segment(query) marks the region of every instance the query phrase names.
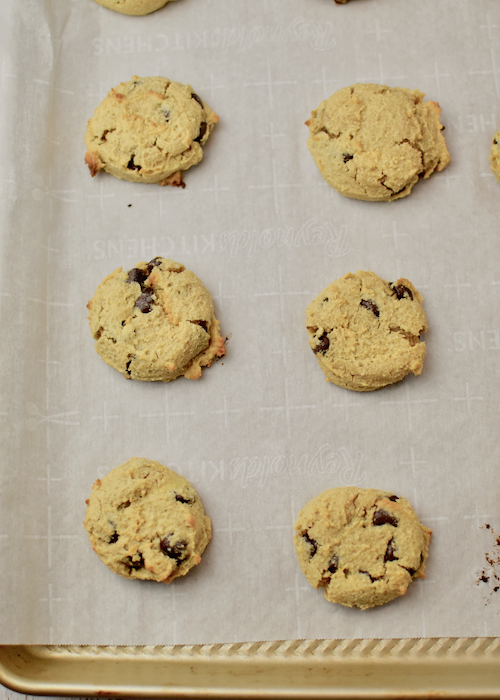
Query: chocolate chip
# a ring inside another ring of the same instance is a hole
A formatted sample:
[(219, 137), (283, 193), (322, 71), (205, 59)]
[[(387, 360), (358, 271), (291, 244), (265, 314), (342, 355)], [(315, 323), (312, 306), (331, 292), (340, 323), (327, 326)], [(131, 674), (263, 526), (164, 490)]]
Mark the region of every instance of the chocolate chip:
[(385, 524), (389, 524), (395, 527), (399, 526), (398, 525), (398, 520), (393, 516), (386, 511), (382, 509), (375, 511), (373, 518), (373, 524), (376, 526), (380, 526)]
[(498, 141), (495, 139), (493, 139), (493, 144), (498, 145)]
[(153, 295), (153, 291), (151, 288), (147, 288), (135, 302), (135, 306), (143, 313), (149, 313), (154, 305)]
[(204, 107), (204, 105), (200, 97), (194, 93), (192, 93), (191, 98), (196, 100), (203, 109)]
[(115, 531), (112, 536), (111, 536), (109, 540), (109, 544), (113, 544), (118, 540), (119, 536), (117, 532)]
[(392, 495), (388, 497), (388, 500), (395, 502), (400, 499), (399, 498), (399, 497), (395, 495)]
[(175, 494), (175, 500), (179, 502), (187, 504), (191, 504), (194, 503), (194, 499), (192, 499), (186, 498), (179, 494)]
[(133, 557), (128, 556), (124, 562), (132, 571), (132, 569), (136, 570), (144, 568), (144, 560), (141, 553), (138, 553)]
[(329, 564), (328, 567), (328, 571), (329, 571), (333, 574), (334, 572), (335, 574), (338, 569), (339, 561), (339, 557), (335, 554), (331, 559)]
[(135, 153), (131, 158), (128, 164), (127, 163), (127, 168), (131, 170), (136, 170), (140, 171), (142, 168), (142, 166), (136, 165), (134, 162)]
[(391, 539), (388, 544), (384, 558), (384, 562), (398, 560), (398, 557), (395, 556), (395, 549), (393, 539)]
[(311, 559), (316, 553), (318, 547), (318, 543), (314, 540), (310, 538), (307, 532), (302, 535), (303, 538), (309, 546), (310, 548), (309, 558)]
[(410, 299), (413, 300), (413, 294), (411, 290), (405, 286), (396, 284), (390, 284), (392, 291), (396, 295), (399, 300), (403, 298), (407, 294)]
[(126, 508), (130, 506), (131, 504), (130, 500), (126, 500), (128, 501), (122, 503), (118, 505), (118, 510), (121, 510)]
[(414, 576), (417, 570), (407, 567), (402, 567), (405, 568), (412, 577)]
[(142, 286), (143, 282), (147, 278), (148, 274), (147, 272), (138, 268), (134, 268), (128, 271), (128, 276), (127, 283), (131, 283), (136, 282)]
[(183, 561), (186, 557), (186, 550), (188, 543), (184, 540), (180, 540), (176, 542), (172, 545), (169, 538), (173, 537), (174, 533), (172, 532), (160, 541), (160, 548), (163, 553), (169, 557), (179, 562)]
[(316, 354), (325, 354), (329, 347), (330, 342), (326, 331), (317, 339), (317, 343), (313, 351)]
[(203, 121), (200, 125), (199, 135), (193, 140), (195, 141), (199, 143), (200, 143), (204, 136), (207, 130), (207, 123)]
[(375, 316), (379, 317), (379, 310), (376, 304), (371, 300), (362, 300), (359, 305), (373, 312)]
[(156, 257), (148, 263), (148, 265), (146, 269), (146, 278), (150, 275), (152, 271), (155, 266), (160, 266), (162, 262), (162, 258), (160, 257)]
[(344, 153), (342, 157), (343, 157), (343, 162), (345, 163), (354, 158), (354, 156), (349, 154)]

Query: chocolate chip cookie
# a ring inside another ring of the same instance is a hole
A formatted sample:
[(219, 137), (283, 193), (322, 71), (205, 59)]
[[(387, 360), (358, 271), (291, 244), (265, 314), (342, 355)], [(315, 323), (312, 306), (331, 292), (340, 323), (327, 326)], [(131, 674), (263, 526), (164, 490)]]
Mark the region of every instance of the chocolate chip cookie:
[(493, 136), (492, 143), (490, 152), (490, 156), (491, 168), (493, 173), (498, 183), (500, 184), (500, 130)]
[(225, 355), (224, 342), (219, 332), (219, 323), (215, 317), (211, 295), (196, 275), (177, 262), (158, 256), (148, 263), (143, 261), (128, 271), (119, 268), (105, 278), (88, 304), (90, 328), (98, 354), (109, 364), (129, 379), (168, 382), (180, 376), (197, 380), (201, 375), (202, 367), (209, 367), (215, 359)]
[(424, 578), (431, 530), (422, 525), (407, 500), (385, 491), (352, 487), (341, 487), (325, 491), (309, 502), (299, 514), (295, 526), (294, 544), (300, 567), (313, 588), (325, 588), (325, 599), (350, 607), (368, 608), (384, 604), (405, 593), (409, 584), (416, 578)]
[(407, 196), (420, 178), (427, 178), (435, 172), (443, 170), (449, 162), (450, 158), (441, 129), (439, 104), (431, 101), (423, 102), (424, 95), (417, 90), (370, 84), (357, 84), (340, 90), (320, 104), (306, 123), (309, 127), (308, 147), (322, 175), (329, 185), (346, 197), (370, 201), (390, 201)]
[(161, 77), (142, 78), (135, 76), (129, 81), (123, 83), (112, 89), (96, 109), (93, 116), (88, 122), (85, 138), (87, 149), (85, 160), (93, 177), (102, 169), (118, 178), (136, 182), (185, 187), (182, 172), (202, 161), (203, 150), (218, 118), (211, 109), (190, 87)]
[(138, 16), (151, 13), (163, 7), (173, 0), (94, 0), (99, 4), (109, 9), (125, 14)]
[(324, 289), (308, 306), (306, 323), (310, 345), (327, 380), (344, 388), (356, 391), (371, 391), (399, 381), (411, 372), (417, 376), (421, 373), (426, 352), (425, 343), (420, 341), (420, 335), (427, 330), (427, 321), (422, 305), (422, 297), (408, 279), (399, 279), (395, 282), (387, 282), (372, 272), (359, 271), (354, 274), (348, 273)]
[(140, 458), (133, 458), (114, 469), (104, 478), (95, 482), (91, 496), (86, 502), (88, 506), (84, 525), (94, 550), (105, 564), (114, 572), (126, 578), (157, 581), (167, 583), (185, 574), (201, 561), (201, 557), (211, 538), (211, 521), (205, 513), (198, 495), (188, 480), (158, 462)]

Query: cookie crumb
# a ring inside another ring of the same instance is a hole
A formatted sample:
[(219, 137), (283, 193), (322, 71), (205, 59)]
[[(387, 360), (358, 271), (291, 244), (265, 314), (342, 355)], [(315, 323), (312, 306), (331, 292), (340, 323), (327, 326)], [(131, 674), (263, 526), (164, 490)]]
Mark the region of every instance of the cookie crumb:
[(484, 598), (486, 606), (492, 602), (492, 593), (497, 593), (500, 589), (500, 536), (497, 535), (490, 524), (486, 523), (481, 529), (485, 529), (490, 531), (493, 537), (493, 546), (491, 552), (485, 552), (485, 558), (486, 564), (477, 574), (476, 584), (477, 586), (483, 583), (488, 584), (492, 587), (489, 593)]

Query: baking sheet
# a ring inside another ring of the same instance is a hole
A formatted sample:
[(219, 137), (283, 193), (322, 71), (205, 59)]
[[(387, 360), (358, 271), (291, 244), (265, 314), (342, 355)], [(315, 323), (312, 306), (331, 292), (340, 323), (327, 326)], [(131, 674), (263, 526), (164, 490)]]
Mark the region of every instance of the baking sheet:
[[(494, 0), (413, 4), (406, 0), (359, 0), (340, 7), (328, 0), (290, 0), (283, 6), (260, 0), (250, 5), (227, 0), (183, 0), (145, 18), (122, 17), (85, 0), (8, 3), (3, 26), (1, 140), (3, 165), (1, 223), (2, 420), (4, 455), (0, 486), (0, 552), (9, 565), (1, 574), (1, 644), (187, 644), (310, 638), (481, 636), (499, 635), (499, 594), (493, 588), (495, 533), (500, 531), (496, 434), (500, 349), (497, 215), (500, 191), (488, 167), (490, 137), (500, 125), (498, 81), (500, 10)], [(227, 356), (195, 382), (182, 379), (166, 386), (129, 383), (102, 362), (93, 350), (84, 307), (106, 273), (158, 255), (173, 257), (194, 271), (212, 292), (223, 333), (229, 337)], [(295, 516), (307, 501), (325, 488), (349, 484), (387, 489), (407, 497), (433, 533), (427, 577), (387, 607), (363, 612), (330, 605), (306, 583), (297, 565), (291, 541)], [(305, 146), (309, 112), (336, 90), (359, 81), (417, 88), (439, 103), (452, 162), (444, 172), (418, 184), (410, 197), (387, 205), (346, 200), (325, 185)], [(110, 573), (92, 552), (81, 523), (93, 481), (133, 455), (157, 459), (184, 474), (196, 487), (213, 522), (214, 538), (197, 570), (170, 586), (126, 581)], [(371, 394), (353, 394), (327, 384), (309, 348), (304, 324), (306, 304), (333, 279), (356, 269), (370, 269), (386, 279), (409, 277), (423, 295), (430, 328), (426, 336), (428, 355), (422, 376)], [(191, 84), (221, 117), (200, 165), (185, 174), (186, 190), (134, 185), (104, 175), (91, 179), (83, 161), (85, 123), (109, 88), (134, 75), (160, 75)]]

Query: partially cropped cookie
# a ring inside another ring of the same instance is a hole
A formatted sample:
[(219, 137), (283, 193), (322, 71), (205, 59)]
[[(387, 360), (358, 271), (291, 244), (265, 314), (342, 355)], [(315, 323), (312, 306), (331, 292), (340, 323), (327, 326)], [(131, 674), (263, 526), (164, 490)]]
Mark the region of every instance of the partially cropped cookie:
[(201, 161), (204, 147), (219, 117), (211, 109), (190, 87), (161, 77), (141, 78), (135, 76), (129, 81), (123, 83), (112, 89), (96, 109), (93, 117), (89, 120), (85, 137), (87, 148), (85, 160), (93, 177), (102, 169), (120, 179), (138, 182), (165, 185), (184, 186), (182, 173)]
[(173, 0), (95, 0), (98, 4), (107, 8), (124, 14), (137, 16), (151, 13), (163, 7)]
[(150, 263), (142, 262), (126, 272), (120, 267), (105, 278), (88, 304), (91, 334), (96, 341), (95, 348), (104, 361), (130, 379), (168, 382), (180, 376), (192, 379), (199, 379), (203, 367), (209, 367), (215, 359), (225, 354), (224, 342), (219, 332), (219, 323), (215, 317), (211, 295), (196, 275), (177, 262), (157, 256)]
[(492, 143), (490, 152), (490, 156), (491, 168), (493, 173), (498, 183), (500, 184), (500, 130), (493, 136)]
[(417, 376), (421, 373), (426, 352), (425, 342), (420, 341), (420, 335), (427, 330), (427, 320), (422, 305), (422, 298), (410, 281), (401, 278), (392, 283), (385, 281), (372, 272), (359, 271), (354, 274), (348, 273), (324, 289), (309, 305), (306, 312), (309, 343), (327, 380), (344, 388), (357, 391), (371, 391), (399, 381), (411, 372)]
[(205, 514), (200, 498), (188, 480), (158, 462), (140, 458), (133, 458), (111, 471), (104, 479), (95, 482), (91, 496), (87, 501), (86, 519), (84, 525), (94, 550), (105, 564), (114, 572), (126, 578), (148, 580), (169, 583), (176, 578), (184, 575), (201, 561), (201, 557), (211, 538), (211, 521)]
[(295, 526), (294, 544), (300, 567), (313, 588), (325, 588), (325, 598), (331, 602), (364, 609), (384, 604), (405, 593), (409, 584), (416, 578), (424, 578), (431, 531), (420, 523), (416, 514), (406, 499), (384, 491), (351, 487), (341, 487), (325, 491), (309, 502), (299, 514)]
[(319, 105), (306, 123), (309, 127), (308, 147), (322, 175), (328, 184), (346, 197), (370, 201), (390, 201), (407, 196), (420, 178), (427, 178), (435, 172), (443, 170), (451, 160), (441, 130), (439, 105), (433, 101), (423, 102), (424, 94), (418, 91), (372, 84), (357, 84), (340, 90)]

